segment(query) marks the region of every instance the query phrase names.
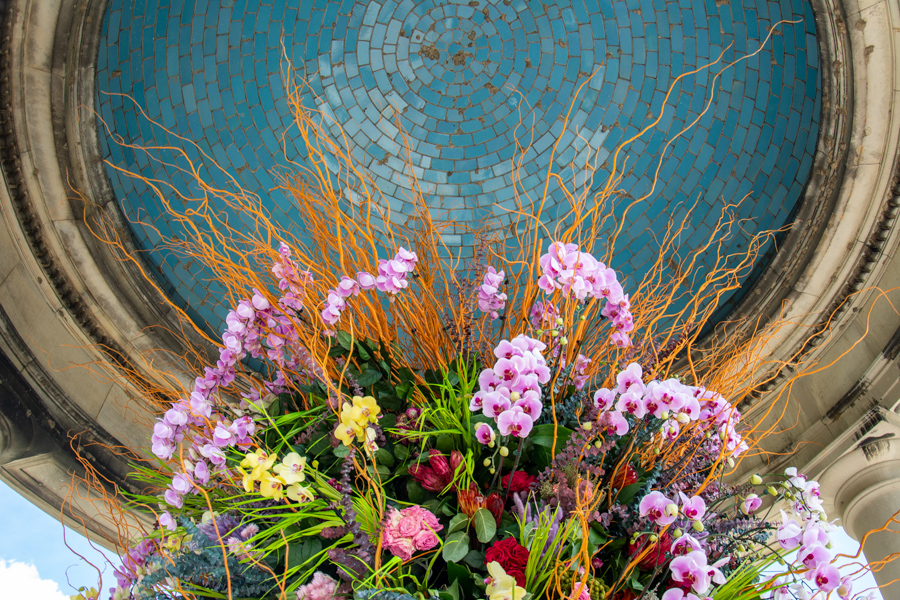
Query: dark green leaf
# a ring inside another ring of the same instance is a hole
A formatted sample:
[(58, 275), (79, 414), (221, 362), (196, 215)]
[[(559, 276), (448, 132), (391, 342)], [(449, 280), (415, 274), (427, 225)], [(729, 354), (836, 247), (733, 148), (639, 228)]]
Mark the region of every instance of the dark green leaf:
[(301, 566), (310, 559), (322, 550), (322, 542), (317, 538), (309, 538), (308, 541), (297, 544), (290, 544), (288, 547), (288, 568)]
[(447, 563), (456, 563), (463, 559), (469, 551), (469, 535), (461, 531), (450, 535), (445, 542), (442, 551), (442, 556)]
[(497, 528), (495, 519), (491, 512), (485, 508), (479, 508), (472, 517), (472, 521), (475, 527), (476, 536), (479, 542), (484, 543), (488, 543), (495, 535)]
[(457, 513), (450, 521), (449, 526), (447, 532), (448, 535), (460, 530), (464, 531), (467, 529), (469, 522), (468, 516), (463, 513)]
[(341, 347), (348, 351), (350, 350), (353, 345), (353, 337), (348, 333), (344, 331), (338, 331), (336, 335), (337, 340)]
[(424, 499), (424, 490), (413, 478), (408, 478), (406, 484), (407, 494), (411, 503), (420, 504)]
[[(473, 598), (477, 597), (475, 590), (475, 586), (472, 575), (466, 567), (460, 564), (447, 563), (448, 580), (458, 584), (464, 598)], [(462, 560), (466, 561), (469, 554)]]
[(362, 373), (359, 377), (357, 381), (358, 385), (364, 388), (370, 387), (371, 386), (382, 378), (382, 373), (378, 371), (373, 369), (369, 369)]
[(400, 444), (395, 444), (393, 451), (395, 458), (400, 461), (404, 461), (408, 458), (409, 454), (409, 450), (407, 446)]
[(485, 565), (485, 554), (483, 551), (475, 550), (470, 550), (463, 559), (465, 563), (477, 569), (483, 570)]
[(626, 486), (619, 492), (615, 499), (616, 503), (627, 507), (633, 500), (636, 495), (643, 485), (639, 483), (635, 483)]
[(454, 449), (453, 446), (452, 440), (449, 435), (445, 434), (440, 434), (437, 439), (436, 444), (436, 448), (445, 454), (448, 454)]
[(379, 448), (375, 453), (375, 458), (379, 466), (392, 467), (395, 463), (393, 455), (387, 450), (383, 448)]
[(348, 446), (341, 444), (334, 449), (334, 454), (339, 458), (344, 458), (348, 456), (350, 451)]

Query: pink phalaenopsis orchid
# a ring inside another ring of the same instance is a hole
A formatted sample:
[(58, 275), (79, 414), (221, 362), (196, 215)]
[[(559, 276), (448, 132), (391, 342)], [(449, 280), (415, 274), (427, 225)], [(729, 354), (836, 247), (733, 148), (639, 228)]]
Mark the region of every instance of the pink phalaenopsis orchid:
[(678, 513), (678, 508), (675, 503), (659, 491), (652, 491), (641, 500), (639, 507), (640, 515), (649, 518), (657, 524), (663, 526), (668, 525), (674, 522)]
[(762, 505), (762, 501), (757, 494), (749, 494), (742, 503), (741, 507), (741, 511), (748, 516), (755, 512)]
[(700, 520), (702, 519), (706, 512), (706, 503), (700, 496), (696, 496), (689, 498), (683, 493), (679, 491), (679, 495), (682, 502), (681, 510), (685, 517), (693, 521)]
[(670, 564), (670, 570), (672, 574), (672, 579), (688, 587), (701, 594), (705, 593), (709, 588), (712, 581), (712, 575), (710, 567), (707, 563), (707, 556), (701, 551), (693, 551), (685, 555), (674, 558)]
[(524, 438), (528, 436), (533, 427), (533, 420), (520, 406), (515, 406), (500, 414), (497, 420), (498, 429), (502, 435), (511, 435), (514, 437)]

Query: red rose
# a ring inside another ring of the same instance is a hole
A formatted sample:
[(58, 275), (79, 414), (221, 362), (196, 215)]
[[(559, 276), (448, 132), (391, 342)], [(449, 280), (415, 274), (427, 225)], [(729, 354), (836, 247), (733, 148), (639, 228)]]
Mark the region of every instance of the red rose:
[(672, 543), (672, 539), (670, 533), (664, 533), (659, 538), (657, 542), (649, 542), (649, 536), (645, 535), (641, 536), (636, 543), (630, 542), (628, 548), (629, 555), (633, 556), (647, 549), (647, 553), (638, 564), (639, 569), (648, 571), (652, 570), (667, 563), (670, 558), (669, 553)]
[[(505, 490), (508, 488), (510, 493), (515, 493), (524, 491), (528, 491), (535, 482), (537, 478), (522, 471), (516, 471), (511, 474), (505, 475), (502, 479), (502, 489)], [(512, 481), (510, 486), (510, 477)]]
[(499, 563), (506, 573), (516, 579), (517, 584), (521, 587), (525, 587), (525, 570), (529, 556), (529, 551), (518, 543), (512, 536), (503, 540), (498, 541), (485, 551), (485, 565), (491, 562), (495, 562)]

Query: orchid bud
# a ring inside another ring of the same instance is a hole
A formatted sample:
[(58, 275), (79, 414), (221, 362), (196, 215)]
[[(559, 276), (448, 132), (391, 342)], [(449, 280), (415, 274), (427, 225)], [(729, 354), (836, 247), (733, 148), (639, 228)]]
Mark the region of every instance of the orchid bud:
[(750, 483), (754, 485), (758, 485), (762, 484), (763, 480), (762, 479), (758, 474), (755, 474), (750, 477)]
[(686, 424), (690, 422), (690, 418), (688, 414), (680, 411), (676, 417), (676, 420), (681, 424)]
[(508, 447), (504, 446), (500, 447), (499, 452), (501, 456), (505, 457), (509, 455), (509, 451)]
[(586, 316), (585, 315), (581, 315), (579, 318), (580, 321), (584, 321), (586, 320)]
[(560, 326), (562, 326), (564, 323), (564, 319), (560, 317), (559, 316), (556, 320), (556, 324)]
[(521, 394), (518, 392), (513, 391), (509, 394), (509, 398), (510, 402), (515, 402), (521, 398)]
[(668, 420), (669, 416), (669, 411), (663, 411), (660, 416), (661, 419), (664, 420)]
[(679, 512), (678, 504), (671, 503), (666, 506), (665, 511), (668, 516), (673, 517), (677, 516)]
[(590, 431), (592, 428), (592, 423), (588, 421), (589, 422), (586, 422), (582, 423), (582, 428), (587, 431)]
[(692, 529), (697, 532), (701, 532), (704, 530), (704, 526), (701, 521), (697, 520), (692, 522)]
[(568, 340), (567, 337), (564, 336), (560, 338), (560, 343), (561, 345), (565, 345), (568, 344)]
[(772, 486), (768, 486), (767, 491), (767, 493), (774, 497), (778, 495), (778, 494), (777, 490), (773, 487)]
[(734, 459), (732, 457), (728, 457), (726, 462), (729, 466), (729, 467), (733, 468), (735, 465)]
[(495, 474), (496, 473), (496, 469), (493, 467), (492, 466), (489, 470), (490, 475), (491, 474)]
[(653, 543), (657, 542), (659, 538), (658, 535), (654, 534), (652, 534), (649, 536), (649, 540), (652, 544)]
[(675, 529), (672, 533), (674, 539), (678, 539), (679, 538), (683, 535), (683, 531), (680, 529)]
[(490, 458), (486, 458), (485, 460), (484, 458), (483, 464), (485, 467), (489, 467), (492, 465), (492, 461)]
[(318, 460), (314, 460), (310, 463), (312, 467), (317, 469), (319, 465), (319, 461)]
[(595, 448), (599, 449), (602, 447), (602, 443), (600, 440), (596, 440), (594, 443)]
[(492, 440), (491, 440), (488, 445), (489, 448), (494, 448), (495, 446), (495, 442)]

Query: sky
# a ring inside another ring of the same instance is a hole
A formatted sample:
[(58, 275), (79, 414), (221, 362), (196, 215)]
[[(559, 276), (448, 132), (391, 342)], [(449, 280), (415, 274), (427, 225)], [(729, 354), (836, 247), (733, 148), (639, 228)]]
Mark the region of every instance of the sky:
[[(4, 515), (2, 532), (0, 536), (0, 597), (27, 600), (67, 600), (80, 586), (97, 587), (98, 581), (97, 572), (74, 554), (72, 549), (89, 558), (94, 564), (103, 565), (107, 562), (97, 549), (92, 548), (88, 540), (74, 530), (66, 529), (64, 538), (63, 527), (59, 520), (47, 514), (29, 502), (6, 484), (0, 481), (0, 514)], [(106, 565), (103, 581), (104, 588), (113, 586), (112, 566)], [(103, 600), (108, 599), (108, 592), (100, 595)]]
[[(4, 519), (4, 528), (0, 538), (0, 587), (3, 597), (32, 600), (69, 600), (69, 595), (76, 594), (78, 586), (97, 587), (97, 572), (72, 552), (74, 550), (87, 557), (96, 565), (105, 565), (103, 586), (107, 589), (113, 585), (112, 569), (99, 551), (91, 546), (85, 538), (73, 530), (67, 530), (63, 540), (63, 528), (59, 521), (36, 507), (4, 483), (0, 481), (0, 514), (12, 516)], [(855, 554), (860, 545), (840, 529), (832, 534), (834, 553)], [(854, 584), (854, 592), (861, 592), (876, 585), (873, 576), (868, 573)], [(848, 574), (856, 570), (844, 568), (841, 573)], [(100, 598), (106, 600), (109, 593), (102, 592)], [(883, 598), (876, 590), (875, 598)]]

